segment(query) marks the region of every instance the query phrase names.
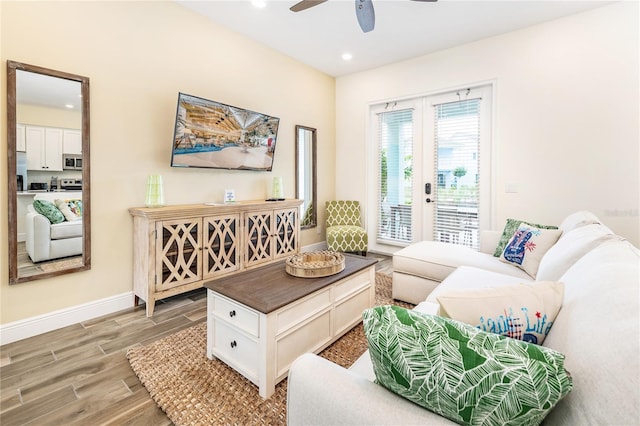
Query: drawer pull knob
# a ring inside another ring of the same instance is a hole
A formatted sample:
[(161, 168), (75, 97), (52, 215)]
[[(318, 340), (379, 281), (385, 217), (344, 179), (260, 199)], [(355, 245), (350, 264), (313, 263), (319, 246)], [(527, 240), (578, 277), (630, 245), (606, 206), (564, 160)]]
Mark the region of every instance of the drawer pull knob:
[(236, 312), (235, 310), (231, 310), (229, 313), (229, 316), (232, 317), (236, 316)]
[(230, 344), (231, 348), (235, 348), (237, 345), (236, 341), (234, 340), (233, 342), (232, 340)]

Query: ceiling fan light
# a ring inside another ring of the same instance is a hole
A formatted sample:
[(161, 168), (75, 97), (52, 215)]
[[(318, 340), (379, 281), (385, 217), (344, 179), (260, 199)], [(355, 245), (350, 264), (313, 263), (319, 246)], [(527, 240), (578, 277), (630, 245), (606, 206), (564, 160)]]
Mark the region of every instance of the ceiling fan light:
[(352, 59), (353, 57), (354, 56), (350, 53), (346, 52), (341, 55), (341, 56), (343, 60), (348, 61)]
[(266, 7), (266, 1), (264, 0), (251, 0), (251, 4), (255, 7), (258, 8), (262, 8)]

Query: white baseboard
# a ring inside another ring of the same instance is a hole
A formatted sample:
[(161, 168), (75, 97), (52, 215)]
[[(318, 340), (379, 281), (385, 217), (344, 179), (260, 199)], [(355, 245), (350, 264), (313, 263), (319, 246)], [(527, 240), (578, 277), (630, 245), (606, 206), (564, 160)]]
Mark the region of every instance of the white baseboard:
[[(21, 320), (14, 322), (0, 325), (0, 345), (3, 345), (88, 320), (113, 313), (121, 310), (133, 307), (133, 292), (122, 293), (122, 294), (76, 306)], [(327, 246), (325, 241), (300, 248), (302, 252), (321, 250), (325, 250)]]
[(0, 345), (10, 343), (57, 329), (133, 307), (133, 292), (122, 293), (122, 294), (98, 300), (22, 320), (0, 325)]

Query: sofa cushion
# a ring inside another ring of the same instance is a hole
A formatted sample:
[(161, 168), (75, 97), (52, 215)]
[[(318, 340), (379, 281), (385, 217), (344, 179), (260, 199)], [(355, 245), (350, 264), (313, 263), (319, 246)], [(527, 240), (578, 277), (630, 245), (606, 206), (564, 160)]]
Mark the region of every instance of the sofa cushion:
[(565, 296), (563, 306), (557, 317), (554, 325), (546, 339), (544, 345), (564, 353), (566, 357), (566, 367), (573, 374), (575, 390), (551, 414), (548, 424), (569, 425), (587, 424), (602, 425), (624, 425), (637, 424), (640, 414), (640, 307), (639, 281), (640, 277), (640, 251), (626, 241), (607, 241), (590, 251), (575, 263), (561, 278), (565, 285)]
[(83, 229), (82, 225), (82, 221), (76, 221), (70, 222), (66, 221), (61, 223), (51, 225), (50, 230), (50, 240), (58, 240), (70, 238), (81, 237)]
[(436, 281), (442, 281), (461, 265), (466, 265), (489, 270), (521, 278), (527, 280), (532, 279), (526, 272), (514, 266), (501, 262), (490, 254), (482, 253), (465, 246), (433, 241), (422, 241), (410, 245), (400, 250), (393, 255), (393, 272), (400, 272), (425, 278)]
[(437, 297), (441, 294), (451, 289), (467, 289), (488, 288), (512, 285), (532, 281), (531, 277), (526, 274), (524, 279), (479, 268), (466, 266), (460, 266), (427, 296), (426, 301), (437, 304)]
[(536, 279), (541, 281), (550, 280), (557, 280), (579, 259), (604, 241), (621, 238), (613, 233), (610, 229), (601, 224), (588, 224), (563, 233), (559, 240), (548, 250), (542, 258), (536, 275)]
[(462, 424), (539, 424), (553, 407), (572, 389), (572, 380), (564, 368), (564, 356), (556, 351), (483, 331), (457, 321), (407, 310), (396, 306), (380, 306), (363, 311), (365, 333), (377, 382), (392, 391), (436, 413)]
[(531, 276), (535, 278), (541, 260), (544, 255), (556, 242), (559, 238), (562, 232), (562, 230), (538, 228), (522, 223), (509, 241), (500, 257), (501, 261), (513, 264), (521, 268)]
[(596, 224), (601, 223), (597, 216), (592, 213), (588, 211), (578, 211), (567, 216), (561, 223), (559, 227), (564, 233), (570, 232), (574, 229), (587, 225), (592, 224)]
[(49, 201), (45, 200), (35, 199), (33, 202), (33, 206), (35, 211), (44, 216), (53, 224), (62, 223), (65, 219), (65, 217), (55, 205), (55, 204)]
[(439, 315), (469, 324), (482, 330), (537, 344), (541, 344), (551, 328), (556, 316), (562, 305), (563, 295), (563, 284), (559, 282), (548, 281), (544, 282), (522, 283), (499, 287), (457, 290), (449, 290), (441, 293), (436, 297), (439, 304)]
[(549, 225), (542, 225), (516, 219), (508, 218), (505, 225), (501, 236), (493, 255), (495, 257), (500, 257), (502, 254), (508, 242), (510, 241), (520, 225), (520, 224), (524, 223), (530, 226), (543, 229), (559, 229), (555, 226)]

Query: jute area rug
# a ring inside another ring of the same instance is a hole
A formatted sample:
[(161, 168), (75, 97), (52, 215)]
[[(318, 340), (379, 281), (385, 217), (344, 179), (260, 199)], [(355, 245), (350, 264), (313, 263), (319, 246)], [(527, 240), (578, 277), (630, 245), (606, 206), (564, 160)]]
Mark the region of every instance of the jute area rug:
[[(257, 387), (248, 380), (219, 360), (209, 360), (206, 356), (206, 323), (202, 323), (145, 346), (131, 349), (126, 354), (134, 371), (153, 399), (175, 425), (286, 425), (286, 407), (287, 379), (283, 380), (276, 386), (275, 393), (266, 400), (260, 398)], [(319, 354), (325, 358), (346, 368), (352, 365), (368, 348), (361, 323)], [(376, 272), (376, 305), (393, 304), (409, 307), (413, 306), (391, 299), (391, 276)]]

